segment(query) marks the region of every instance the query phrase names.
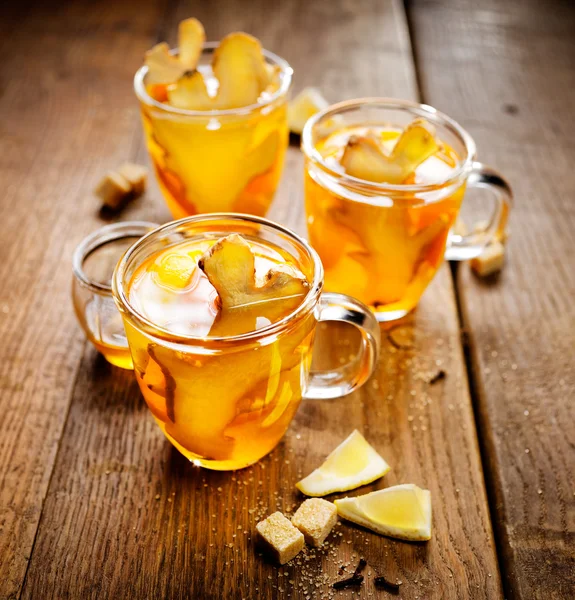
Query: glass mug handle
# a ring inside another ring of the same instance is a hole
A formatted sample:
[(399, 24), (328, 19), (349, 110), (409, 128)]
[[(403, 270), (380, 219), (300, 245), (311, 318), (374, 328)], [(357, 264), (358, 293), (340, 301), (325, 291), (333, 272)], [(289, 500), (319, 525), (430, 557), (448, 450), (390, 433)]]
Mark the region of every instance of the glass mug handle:
[(446, 260), (457, 261), (468, 260), (479, 255), (487, 244), (497, 239), (504, 239), (507, 221), (512, 203), (512, 192), (508, 183), (498, 172), (479, 162), (474, 162), (467, 183), (467, 187), (487, 189), (493, 193), (496, 200), (496, 205), (487, 227), (464, 235), (456, 234), (453, 230), (450, 234), (445, 254)]
[(303, 397), (307, 399), (333, 399), (347, 394), (364, 384), (374, 371), (379, 353), (380, 343), (380, 332), (379, 325), (375, 317), (368, 307), (359, 301), (347, 295), (335, 293), (323, 293), (319, 300), (318, 322), (337, 321), (352, 324), (360, 331), (362, 339), (358, 357), (347, 364), (335, 369), (322, 371), (312, 371)]

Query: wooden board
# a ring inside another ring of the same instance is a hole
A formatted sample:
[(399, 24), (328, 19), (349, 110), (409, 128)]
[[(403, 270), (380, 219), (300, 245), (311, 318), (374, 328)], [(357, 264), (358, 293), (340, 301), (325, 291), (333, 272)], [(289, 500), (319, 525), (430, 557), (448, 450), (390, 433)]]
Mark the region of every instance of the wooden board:
[(507, 266), (499, 278), (480, 282), (465, 265), (459, 270), (457, 283), (465, 325), (469, 333), (480, 434), (495, 517), (498, 543), (504, 566), (506, 598), (572, 599), (575, 594), (575, 409), (572, 402), (575, 396), (575, 252), (573, 243), (575, 182), (572, 166), (575, 160), (573, 94), (575, 82), (575, 5), (566, 1), (509, 3), (486, 1), (479, 6), (470, 0), (462, 2), (411, 2), (410, 11), (424, 100), (454, 117), (466, 127), (478, 142), (480, 159), (498, 168), (511, 181), (517, 200), (512, 214)]
[[(189, 464), (163, 438), (144, 405), (131, 374), (112, 368), (82, 340), (68, 301), (69, 261), (75, 243), (99, 224), (90, 190), (104, 170), (129, 157), (146, 157), (130, 81), (144, 50), (161, 37), (173, 41), (177, 20), (189, 15), (187, 3), (137, 7), (127, 1), (24, 8), (13, 8), (1, 25), (18, 44), (9, 60), (0, 65), (2, 77), (11, 83), (0, 100), (11, 142), (31, 154), (0, 173), (12, 186), (2, 206), (10, 206), (7, 256), (0, 266), (7, 281), (15, 282), (10, 317), (2, 320), (3, 415), (0, 448), (1, 565), (0, 596), (31, 598), (298, 598), (327, 596), (342, 564), (352, 566), (364, 555), (370, 564), (362, 597), (374, 592), (373, 573), (403, 580), (401, 598), (498, 598), (501, 592), (449, 270), (443, 268), (416, 313), (393, 332), (394, 346), (386, 335), (378, 374), (365, 388), (347, 398), (329, 402), (304, 402), (290, 431), (278, 448), (254, 467), (234, 474), (202, 471)], [(199, 3), (194, 13), (205, 22), (210, 37), (245, 28), (291, 62), (297, 72), (296, 87), (319, 84), (331, 101), (361, 95), (391, 95), (415, 98), (417, 93), (403, 8), (398, 1), (285, 3), (273, 8), (263, 2)], [(255, 552), (253, 534), (256, 520), (278, 508), (290, 512), (302, 499), (293, 486), (299, 477), (314, 468), (355, 426), (363, 432), (394, 468), (385, 479), (361, 491), (410, 481), (431, 489), (434, 505), (434, 536), (427, 545), (396, 542), (342, 523), (325, 551), (303, 558), (300, 565), (278, 569)], [(271, 215), (303, 233), (302, 160), (297, 148), (291, 148), (283, 182)], [(323, 331), (317, 347), (322, 361), (336, 361), (352, 349), (355, 337), (341, 329)], [(121, 218), (167, 219), (156, 186), (146, 197), (123, 214)], [(26, 104), (21, 98), (33, 98), (39, 76), (47, 94)], [(430, 387), (426, 381), (441, 367), (448, 378)], [(40, 266), (36, 249), (40, 238), (43, 252)], [(28, 227), (24, 239), (17, 230)], [(350, 598), (350, 590), (336, 596)]]
[[(70, 301), (71, 257), (75, 245), (88, 233), (103, 224), (97, 215), (98, 203), (90, 193), (102, 173), (132, 155), (141, 138), (137, 110), (131, 92), (131, 77), (163, 13), (160, 5), (135, 13), (132, 1), (91, 4), (89, 10), (78, 3), (3, 3), (0, 24), (3, 58), (0, 62), (0, 165), (2, 232), (0, 275), (4, 283), (0, 290), (0, 384), (2, 393), (0, 428), (0, 598), (17, 597), (23, 581), (58, 448), (85, 346), (84, 336), (77, 326)], [(157, 203), (141, 201), (141, 214), (155, 219)]]

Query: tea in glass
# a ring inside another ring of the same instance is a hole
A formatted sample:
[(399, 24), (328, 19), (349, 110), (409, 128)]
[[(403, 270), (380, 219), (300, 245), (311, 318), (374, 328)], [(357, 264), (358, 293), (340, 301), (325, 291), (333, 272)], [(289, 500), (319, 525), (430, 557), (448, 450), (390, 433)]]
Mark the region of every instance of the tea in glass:
[[(413, 309), (443, 262), (449, 240), (452, 252), (450, 258), (469, 258), (477, 256), (498, 227), (504, 226), (510, 198), (509, 188), (486, 172), (484, 166), (472, 162), (475, 150), (472, 139), (453, 122), (429, 107), (401, 101), (366, 99), (341, 103), (311, 118), (305, 127), (302, 144), (306, 156), (305, 197), (309, 240), (321, 257), (325, 270), (325, 289), (354, 295), (373, 309), (381, 321), (396, 319)], [(476, 177), (485, 172), (482, 184), (493, 188), (499, 200), (497, 212), (490, 223), (489, 230), (453, 240), (450, 231), (459, 213), (467, 184), (474, 168)]]
[[(316, 253), (287, 230), (268, 222), (234, 215), (189, 218), (162, 227), (129, 250), (117, 267), (114, 282), (114, 295), (123, 315), (138, 384), (157, 423), (173, 445), (196, 464), (219, 470), (236, 469), (250, 465), (272, 450), (284, 434), (303, 397), (331, 398), (348, 392), (362, 384), (372, 372), (377, 354), (379, 329), (368, 308), (345, 296), (321, 297), (322, 267)], [(362, 347), (358, 358), (334, 372), (309, 373), (316, 322), (325, 318), (352, 322), (362, 333)]]
[(178, 218), (199, 213), (229, 211), (260, 215), (265, 215), (271, 203), (282, 172), (288, 140), (287, 111), (287, 95), (290, 87), (292, 69), (282, 59), (262, 49), (258, 40), (244, 33), (231, 33), (219, 43), (205, 43), (204, 29), (196, 19), (188, 19), (180, 24), (179, 53), (171, 54), (166, 44), (158, 44), (146, 55), (146, 63), (135, 76), (135, 90), (140, 102), (146, 141), (162, 193), (173, 216)]
[(124, 222), (103, 227), (84, 239), (75, 250), (73, 258), (73, 267), (74, 277), (72, 287), (72, 299), (77, 318), (87, 337), (94, 346), (111, 364), (126, 369), (132, 369), (132, 360), (126, 337), (122, 318), (116, 306), (112, 295), (111, 280), (116, 265), (122, 254), (140, 238), (158, 225), (145, 222)]

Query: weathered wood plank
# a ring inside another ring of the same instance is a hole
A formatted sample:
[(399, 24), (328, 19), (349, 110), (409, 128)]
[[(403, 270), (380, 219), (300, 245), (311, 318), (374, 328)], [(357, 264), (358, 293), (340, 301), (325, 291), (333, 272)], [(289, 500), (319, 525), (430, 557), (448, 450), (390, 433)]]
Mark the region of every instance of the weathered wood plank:
[(516, 194), (506, 268), (499, 278), (487, 282), (476, 279), (465, 265), (459, 269), (457, 284), (471, 347), (481, 435), (508, 598), (571, 599), (575, 593), (575, 410), (572, 403), (575, 396), (575, 256), (573, 231), (575, 227), (575, 177), (572, 166), (575, 161), (573, 91), (575, 84), (575, 5), (570, 1), (507, 3), (486, 0), (482, 2), (413, 2), (410, 9), (424, 100), (447, 112), (467, 127), (478, 143), (480, 159), (500, 169), (510, 179)]
[[(198, 471), (170, 447), (152, 421), (130, 374), (111, 368), (89, 348), (85, 353), (72, 394), (72, 403), (50, 485), (23, 594), (24, 598), (101, 597), (241, 598), (320, 597), (330, 589), (318, 580), (323, 573), (333, 582), (340, 565), (352, 563), (364, 554), (372, 571), (403, 580), (402, 598), (496, 598), (501, 592), (462, 353), (454, 297), (448, 270), (443, 268), (416, 314), (402, 324), (402, 333), (410, 348), (398, 350), (386, 340), (378, 373), (366, 387), (350, 397), (331, 402), (304, 402), (288, 435), (274, 452), (252, 468), (233, 474)], [(319, 84), (332, 101), (360, 95), (418, 96), (402, 6), (396, 1), (284, 3), (273, 10), (265, 1), (250, 2), (199, 3), (194, 13), (205, 22), (210, 37), (219, 37), (231, 30), (245, 29), (260, 37), (265, 45), (287, 58), (297, 71), (296, 86)], [(385, 479), (361, 491), (402, 482), (414, 482), (431, 489), (434, 501), (435, 532), (429, 544), (408, 544), (385, 539), (348, 525), (340, 525), (327, 557), (320, 553), (300, 566), (278, 569), (256, 555), (252, 533), (258, 517), (279, 508), (287, 510), (302, 501), (293, 483), (312, 468), (355, 427), (361, 429), (394, 467)], [(271, 215), (303, 233), (302, 162), (299, 152), (292, 147), (282, 185)], [(324, 332), (318, 348), (333, 360), (348, 355), (355, 337), (340, 328)], [(177, 21), (190, 13), (183, 1), (166, 14), (172, 40)], [(448, 371), (447, 379), (430, 387), (425, 380), (441, 366)], [(149, 218), (150, 204), (133, 207), (131, 214)], [(372, 576), (368, 578), (361, 595), (374, 592)], [(135, 60), (140, 51), (133, 47), (124, 63)], [(127, 77), (123, 69), (115, 74), (117, 86)], [(120, 100), (128, 105), (130, 91)], [(162, 205), (156, 192), (155, 207)]]
[[(0, 288), (0, 387), (1, 391), (0, 448), (0, 598), (17, 597), (23, 580), (84, 347), (84, 337), (76, 325), (70, 301), (71, 257), (74, 246), (84, 235), (101, 224), (97, 216), (98, 204), (90, 192), (102, 172), (130, 155), (139, 119), (130, 93), (130, 78), (142, 51), (154, 40), (161, 6), (134, 13), (132, 2), (93, 3), (88, 11), (76, 3), (3, 3), (0, 21), (2, 56), (0, 63), (0, 173), (3, 228), (0, 273), (4, 285)], [(155, 209), (143, 200), (151, 218)]]

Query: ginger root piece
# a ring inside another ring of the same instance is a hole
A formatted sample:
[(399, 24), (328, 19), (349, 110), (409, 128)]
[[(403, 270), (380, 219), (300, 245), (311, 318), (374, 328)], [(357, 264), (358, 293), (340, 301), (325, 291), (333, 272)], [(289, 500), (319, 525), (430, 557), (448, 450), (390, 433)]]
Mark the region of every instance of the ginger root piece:
[(200, 21), (194, 18), (190, 18), (180, 22), (178, 32), (179, 56), (178, 56), (180, 64), (188, 71), (196, 69), (203, 47), (206, 38), (204, 28)]
[(377, 140), (372, 136), (351, 136), (341, 158), (341, 164), (349, 175), (372, 182), (381, 183), (401, 184), (414, 173), (417, 167), (440, 149), (435, 137), (435, 132), (433, 126), (423, 119), (416, 119), (406, 127), (399, 137), (389, 156), (385, 154)]
[(281, 270), (272, 269), (265, 275), (263, 286), (256, 283), (255, 258), (247, 241), (239, 235), (233, 234), (219, 240), (198, 262), (198, 266), (206, 275), (218, 294), (221, 311), (210, 331), (210, 336), (239, 334), (255, 330), (257, 319), (263, 317), (273, 322), (287, 315), (299, 305), (309, 290), (309, 285), (304, 277)]
[(105, 206), (113, 210), (118, 209), (129, 196), (132, 192), (132, 187), (129, 181), (116, 171), (109, 171), (100, 181), (94, 191), (96, 195), (100, 197)]
[(435, 138), (435, 128), (429, 123), (423, 119), (416, 119), (404, 129), (392, 151), (390, 156), (391, 160), (402, 167), (407, 178), (417, 167), (435, 153), (439, 151), (440, 147)]
[(215, 104), (214, 99), (209, 96), (203, 75), (198, 70), (184, 73), (175, 83), (168, 86), (167, 91), (169, 104), (175, 107), (190, 110), (211, 110), (215, 108)]
[(182, 64), (178, 57), (170, 54), (168, 43), (163, 42), (156, 45), (145, 54), (145, 64), (148, 68), (148, 72), (146, 76), (146, 84), (169, 84), (179, 79), (186, 69)]
[(271, 553), (277, 562), (282, 565), (294, 558), (304, 548), (304, 536), (282, 513), (278, 511), (256, 524), (256, 528), (260, 542), (269, 553)]
[(471, 260), (471, 267), (476, 274), (481, 277), (485, 277), (502, 270), (505, 260), (505, 249), (502, 243), (498, 241), (494, 241), (487, 246), (478, 257)]
[(147, 183), (147, 169), (143, 166), (135, 163), (125, 162), (119, 168), (117, 172), (129, 182), (132, 191), (134, 195), (139, 196), (145, 191)]
[(321, 546), (337, 522), (337, 507), (331, 502), (318, 498), (312, 498), (304, 501), (291, 519), (293, 525), (299, 529), (303, 534), (306, 542), (309, 546), (317, 547)]
[(368, 181), (379, 183), (386, 182), (390, 183), (395, 182), (399, 182), (403, 180), (403, 171), (400, 166), (393, 163), (383, 152), (377, 141), (371, 137), (352, 135), (349, 139), (341, 159), (341, 164), (345, 169), (346, 173), (354, 177)]
[(212, 66), (213, 72), (219, 82), (218, 92), (216, 98), (217, 109), (223, 109), (234, 108), (246, 106), (256, 103), (260, 95), (268, 85), (270, 76), (264, 58), (259, 40), (245, 33), (237, 32), (224, 37), (213, 55)]

